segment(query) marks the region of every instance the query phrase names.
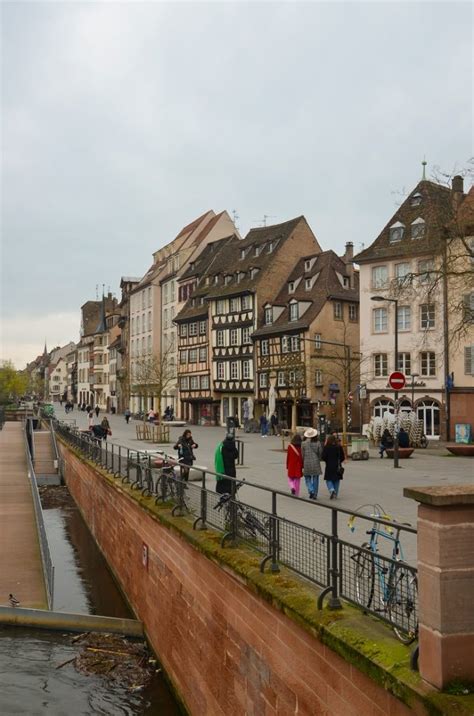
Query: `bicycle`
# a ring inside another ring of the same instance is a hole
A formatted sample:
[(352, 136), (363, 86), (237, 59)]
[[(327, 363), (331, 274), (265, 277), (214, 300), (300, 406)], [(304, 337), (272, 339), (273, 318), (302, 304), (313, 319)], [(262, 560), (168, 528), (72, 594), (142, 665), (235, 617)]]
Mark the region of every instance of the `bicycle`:
[[(400, 533), (402, 526), (393, 521), (379, 504), (361, 506), (358, 511), (370, 506), (373, 510), (369, 517), (392, 521), (393, 527), (375, 522), (366, 533), (370, 536), (369, 542), (363, 543), (359, 551), (350, 557), (355, 563), (356, 591), (356, 601), (363, 607), (369, 610), (373, 603), (377, 578), (379, 582), (381, 607), (377, 610), (374, 606), (373, 611), (381, 611), (385, 612), (395, 634), (400, 641), (407, 645), (415, 641), (418, 635), (417, 600), (418, 595), (416, 574), (404, 560), (403, 551), (400, 539)], [(393, 542), (391, 560), (386, 560), (379, 552), (379, 538)], [(348, 526), (354, 531), (355, 514), (349, 518)]]
[[(236, 526), (234, 537), (238, 536), (242, 533), (247, 533), (247, 537), (253, 540), (257, 540), (262, 537), (270, 543), (271, 539), (270, 526), (270, 517), (260, 520), (248, 506), (244, 505), (237, 500), (237, 492), (244, 482), (239, 482), (235, 484), (235, 496), (233, 500), (231, 493), (223, 493), (213, 509), (219, 512), (223, 509), (225, 510), (225, 521), (229, 526), (229, 533), (233, 531), (234, 522)], [(233, 507), (235, 510), (235, 516), (233, 513)]]
[[(183, 476), (183, 471), (180, 464), (182, 459), (169, 458), (164, 452), (158, 451), (158, 454), (153, 464), (153, 468), (158, 471), (158, 477), (156, 485), (156, 492), (158, 492), (158, 485), (161, 481), (161, 495), (157, 494), (155, 501), (155, 505), (160, 501), (165, 502), (169, 499), (177, 503), (172, 510), (172, 516), (179, 510), (185, 510), (189, 513), (193, 512), (186, 501), (185, 492), (187, 489), (186, 481)], [(178, 475), (175, 468), (179, 468), (179, 475)]]

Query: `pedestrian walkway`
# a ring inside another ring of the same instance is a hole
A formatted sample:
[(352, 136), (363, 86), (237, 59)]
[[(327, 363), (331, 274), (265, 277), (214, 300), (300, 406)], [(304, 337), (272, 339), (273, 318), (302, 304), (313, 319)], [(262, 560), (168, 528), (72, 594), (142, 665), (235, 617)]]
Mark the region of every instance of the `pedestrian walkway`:
[(22, 424), (18, 422), (6, 422), (0, 433), (0, 604), (8, 605), (10, 592), (18, 599), (23, 607), (47, 609), (47, 601), (33, 499), (29, 479)]

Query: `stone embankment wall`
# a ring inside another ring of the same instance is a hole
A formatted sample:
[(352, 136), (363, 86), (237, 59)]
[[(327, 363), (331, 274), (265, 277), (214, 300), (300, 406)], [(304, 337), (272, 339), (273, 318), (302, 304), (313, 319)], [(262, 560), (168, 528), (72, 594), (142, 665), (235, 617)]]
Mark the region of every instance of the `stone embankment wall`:
[[(193, 532), (186, 520), (170, 517), (169, 511), (138, 495), (62, 445), (66, 482), (93, 534), (138, 618), (144, 623), (147, 635), (179, 697), (190, 713), (197, 716), (282, 715), (403, 716), (414, 712), (399, 699), (411, 704), (417, 714), (427, 713), (421, 697), (399, 680), (397, 673), (398, 664), (409, 657), (407, 647), (394, 643), (390, 667), (383, 665), (385, 645), (376, 641), (379, 628), (389, 631), (350, 608), (341, 615), (326, 610), (317, 614), (313, 591), (290, 575), (259, 575), (257, 562), (243, 550), (220, 548), (218, 538), (209, 531)], [(371, 649), (376, 658), (360, 655), (361, 634), (366, 634)], [(430, 713), (446, 713), (433, 707)], [(362, 633), (358, 623), (365, 619)], [(404, 667), (411, 680), (416, 678)]]

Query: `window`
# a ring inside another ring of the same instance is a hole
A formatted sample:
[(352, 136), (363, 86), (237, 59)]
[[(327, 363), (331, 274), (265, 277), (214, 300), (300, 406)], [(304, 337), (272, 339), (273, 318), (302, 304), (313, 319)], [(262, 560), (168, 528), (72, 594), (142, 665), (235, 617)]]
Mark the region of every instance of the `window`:
[(388, 280), (388, 271), (387, 266), (379, 266), (372, 268), (372, 288), (377, 289), (386, 287)]
[(387, 332), (388, 328), (388, 315), (387, 308), (377, 308), (373, 310), (373, 329), (374, 333)]
[(298, 352), (300, 348), (300, 340), (299, 336), (292, 336), (291, 339), (291, 352)]
[(402, 372), (407, 376), (411, 376), (411, 354), (408, 352), (402, 352), (398, 354), (397, 369)]
[(290, 293), (293, 293), (295, 289), (295, 283), (294, 281), (290, 281), (288, 287)]
[(413, 207), (418, 206), (420, 205), (422, 201), (422, 197), (420, 193), (417, 193), (413, 195), (410, 200), (410, 205)]
[(250, 337), (250, 327), (246, 327), (242, 329), (242, 342), (245, 346), (252, 343), (252, 341)]
[(259, 270), (259, 269), (254, 267), (250, 269), (250, 278), (252, 279), (258, 274)]
[(271, 253), (273, 250), (273, 243), (271, 240), (268, 245), (268, 253)]
[(225, 332), (224, 330), (221, 330), (217, 331), (217, 346), (220, 347), (224, 346), (225, 344)]
[(200, 381), (200, 383), (201, 389), (206, 390), (210, 389), (209, 388), (209, 376), (205, 375), (206, 376), (201, 376)]
[(265, 325), (269, 325), (272, 323), (273, 319), (273, 311), (272, 307), (266, 307), (264, 310), (264, 321)]
[(291, 303), (289, 307), (289, 317), (290, 321), (298, 320), (299, 314), (299, 306), (297, 302), (293, 303)]
[(241, 249), (240, 252), (240, 258), (241, 260), (245, 259), (246, 251), (245, 249)]
[(288, 353), (289, 351), (289, 337), (287, 336), (282, 336), (281, 341), (281, 352), (284, 353)]
[(187, 328), (186, 324), (181, 324), (180, 327), (180, 336), (182, 337), (186, 337), (187, 335)]
[(404, 225), (397, 221), (391, 228), (390, 226), (389, 235), (389, 239), (390, 243), (395, 243), (401, 241), (404, 235)]
[(239, 312), (240, 308), (240, 297), (230, 298), (230, 312)]
[(198, 390), (199, 388), (199, 376), (191, 376), (190, 379), (190, 389), (193, 390)]
[(358, 309), (357, 304), (349, 304), (349, 320), (355, 322), (358, 320)]
[(422, 304), (420, 307), (421, 329), (433, 329), (435, 326), (435, 308), (434, 304)]
[(312, 279), (310, 278), (306, 278), (305, 281), (305, 290), (307, 291), (311, 290), (312, 286)]
[(148, 353), (151, 353), (152, 351), (152, 339), (151, 335), (149, 335), (147, 340), (148, 346)]
[(219, 276), (217, 273), (214, 277), (214, 284), (217, 285), (219, 281)]
[(334, 318), (339, 320), (343, 318), (343, 312), (342, 303), (337, 301), (338, 302), (334, 302), (333, 306), (334, 314)]
[(464, 347), (464, 371), (466, 375), (474, 375), (474, 345)]
[(218, 362), (217, 365), (217, 379), (220, 380), (224, 380), (225, 378), (225, 364), (222, 362)]
[(321, 334), (317, 333), (316, 332), (314, 339), (314, 345), (315, 349), (321, 349), (322, 345), (322, 338)]
[(205, 348), (199, 348), (199, 362), (201, 363), (206, 362), (207, 358), (207, 349)]
[(410, 273), (410, 264), (406, 262), (395, 265), (395, 272), (396, 280), (399, 285), (405, 285), (408, 281), (407, 277), (408, 277)]
[(386, 399), (380, 399), (375, 402), (373, 408), (373, 417), (379, 417), (383, 418), (386, 412), (394, 413), (394, 405), (393, 401)]
[(245, 359), (242, 363), (242, 375), (243, 379), (250, 379), (250, 361)]
[(425, 230), (426, 226), (424, 220), (418, 217), (411, 225), (411, 239), (418, 239), (423, 238), (425, 234)]
[(398, 306), (398, 331), (407, 331), (411, 330), (411, 306)]
[(183, 350), (179, 352), (180, 364), (185, 364), (187, 361), (187, 351), (185, 350)]
[(247, 310), (251, 309), (251, 296), (249, 295), (245, 295), (241, 297), (241, 300), (242, 310)]
[(237, 346), (239, 343), (239, 334), (238, 329), (230, 329), (230, 345), (233, 346)]
[(189, 380), (188, 376), (182, 376), (180, 380), (180, 389), (183, 390), (188, 390), (189, 388)]
[(236, 361), (232, 361), (230, 364), (230, 379), (235, 380), (239, 378), (239, 363)]
[(315, 385), (316, 387), (324, 385), (323, 384), (323, 374), (322, 370), (318, 369), (315, 372)]
[(265, 339), (260, 341), (260, 345), (261, 353), (262, 356), (266, 356), (269, 355), (269, 339)]
[(197, 356), (198, 354), (197, 349), (190, 349), (189, 351), (189, 355), (188, 362), (191, 363), (196, 363), (197, 361)]
[(433, 278), (431, 272), (434, 268), (434, 263), (433, 259), (427, 259), (418, 261), (418, 267), (419, 279), (420, 283), (429, 283)]
[(228, 274), (224, 276), (224, 284), (227, 285), (231, 282), (232, 278), (232, 276)]
[(259, 256), (261, 251), (261, 247), (257, 246), (256, 245), (254, 253), (255, 253), (256, 258), (257, 257)]
[(199, 334), (201, 335), (205, 335), (206, 333), (206, 321), (204, 320), (199, 322)]
[(312, 265), (312, 261), (311, 259), (307, 259), (306, 261), (305, 259), (305, 271), (309, 271), (310, 270)]
[(388, 376), (388, 359), (387, 354), (383, 353), (374, 355), (374, 376), (379, 377)]
[(474, 292), (463, 295), (463, 318), (466, 323), (474, 323)]
[(420, 352), (421, 366), (421, 375), (425, 377), (436, 376), (436, 356), (434, 352)]
[(266, 388), (268, 385), (268, 374), (266, 373), (260, 373), (259, 376), (259, 387), (262, 388)]
[(225, 313), (225, 301), (221, 299), (219, 299), (218, 301), (217, 299), (216, 310), (216, 314), (221, 315)]
[(277, 387), (282, 387), (286, 385), (286, 379), (285, 372), (283, 371), (278, 371), (277, 376)]
[(189, 324), (189, 336), (196, 336), (197, 334), (197, 323), (195, 322)]

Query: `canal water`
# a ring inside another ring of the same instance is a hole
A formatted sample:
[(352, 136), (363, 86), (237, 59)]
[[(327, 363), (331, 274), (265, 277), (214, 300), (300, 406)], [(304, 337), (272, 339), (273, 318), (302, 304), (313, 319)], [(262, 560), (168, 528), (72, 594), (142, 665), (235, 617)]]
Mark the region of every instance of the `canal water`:
[[(133, 692), (115, 682), (108, 682), (103, 677), (83, 675), (76, 670), (73, 663), (61, 665), (78, 655), (78, 646), (71, 641), (72, 634), (17, 628), (5, 627), (0, 629), (0, 716), (24, 715), (29, 716), (87, 716), (97, 714), (103, 716), (133, 716), (137, 715), (176, 716), (181, 713), (175, 700), (162, 675), (157, 673), (151, 683), (139, 692)], [(61, 611), (97, 614), (120, 617), (133, 617), (88, 529), (66, 488), (49, 489), (47, 494), (42, 494), (45, 521), (55, 572), (54, 610)]]

